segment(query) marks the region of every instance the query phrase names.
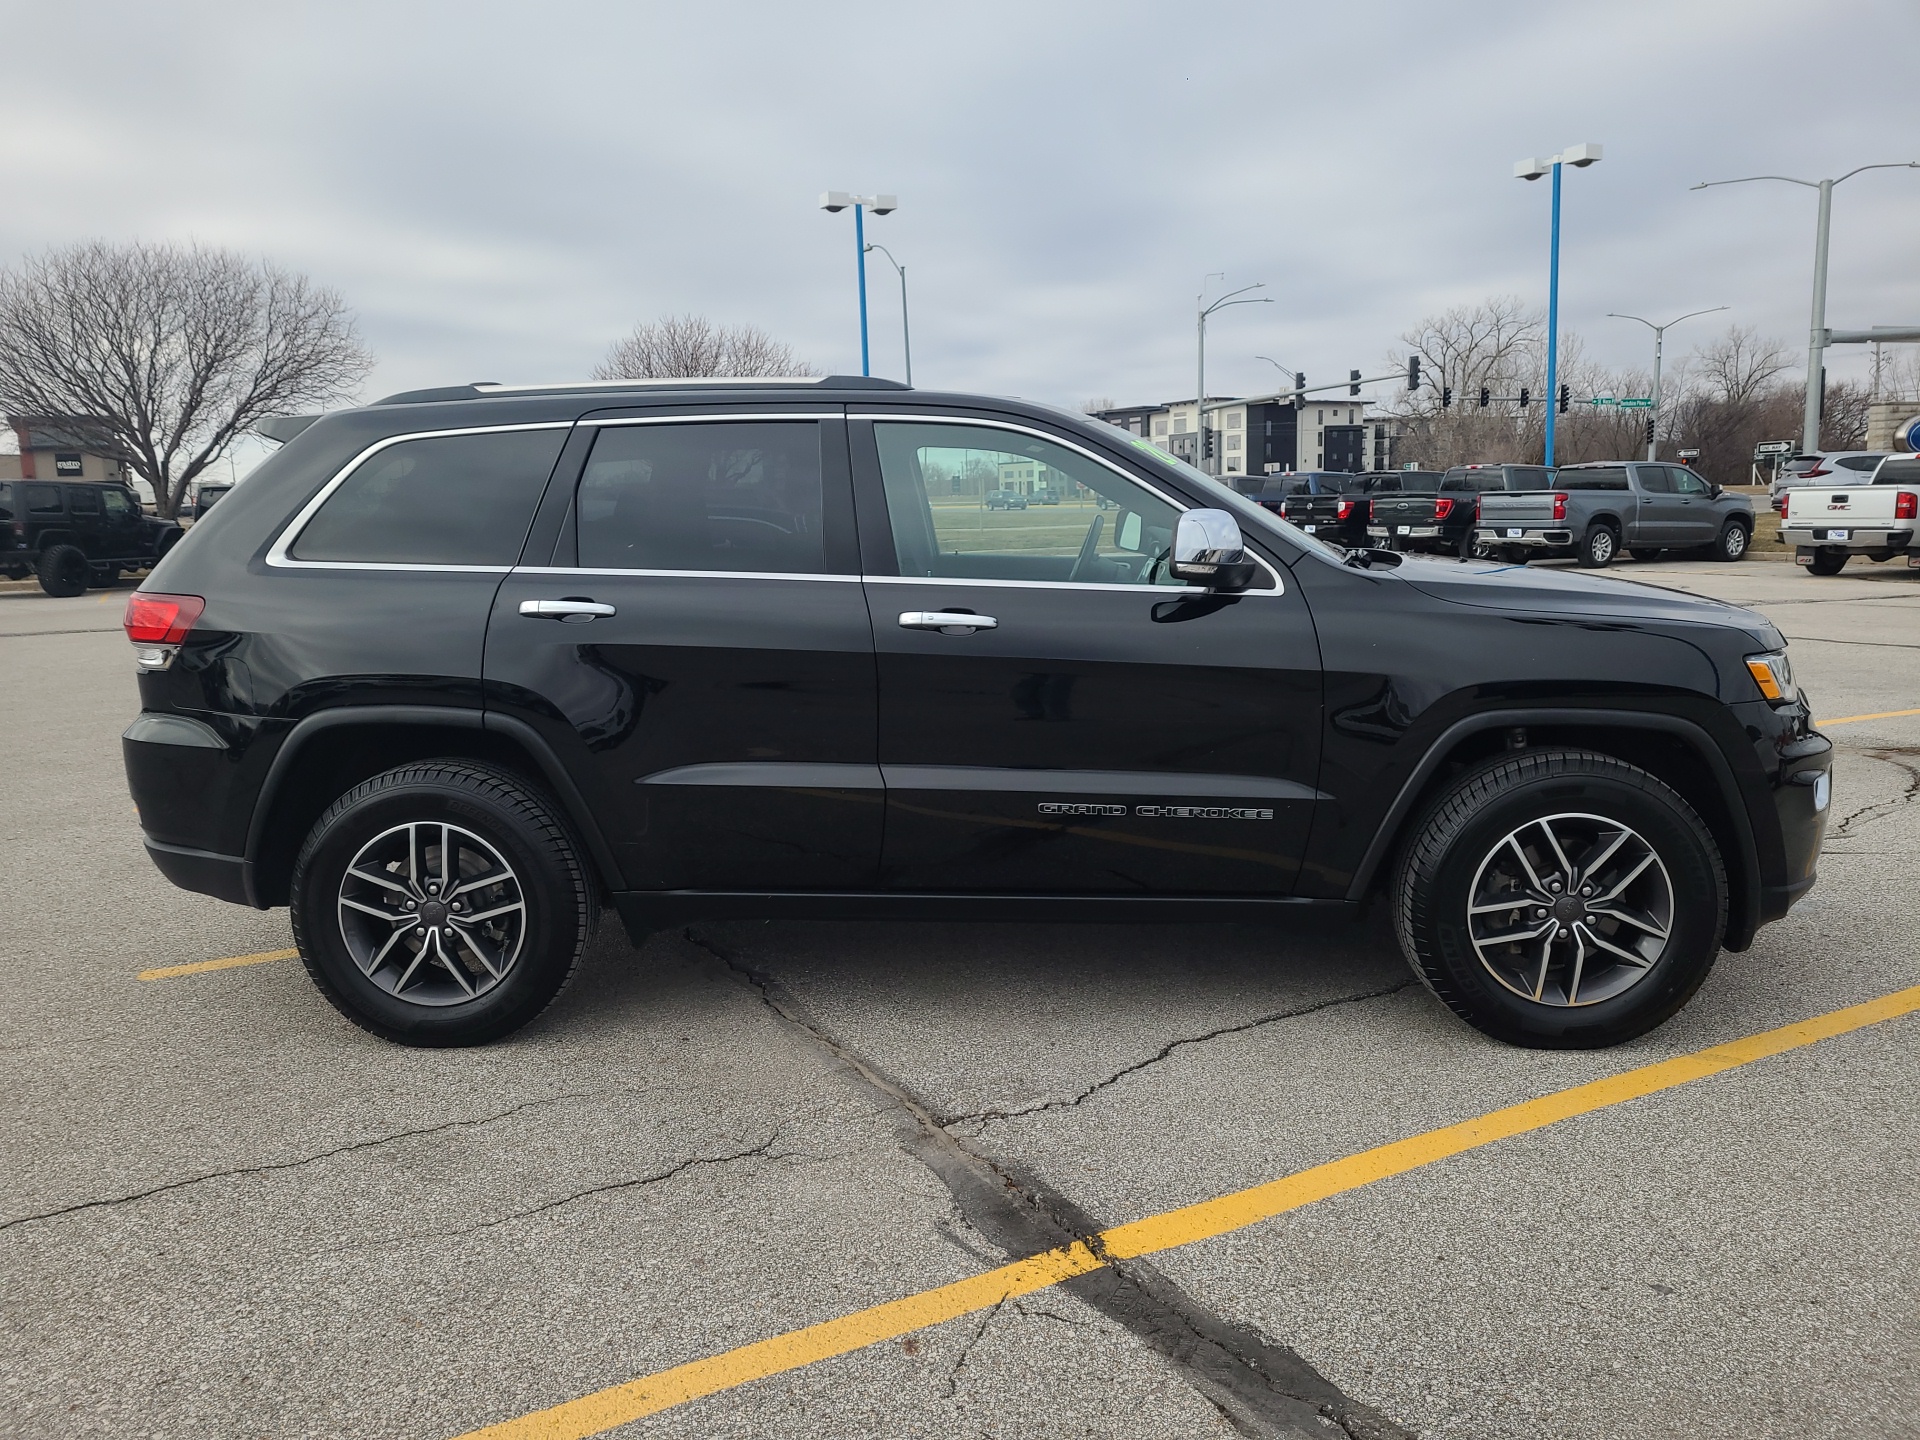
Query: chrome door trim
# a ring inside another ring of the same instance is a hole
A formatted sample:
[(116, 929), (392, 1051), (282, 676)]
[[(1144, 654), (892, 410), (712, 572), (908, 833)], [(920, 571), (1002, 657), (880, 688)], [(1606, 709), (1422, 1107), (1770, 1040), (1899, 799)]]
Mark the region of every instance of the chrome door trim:
[(951, 629), (978, 630), (998, 628), (998, 618), (966, 612), (944, 611), (906, 611), (899, 614), (897, 623), (901, 628), (945, 632)]
[[(902, 576), (861, 576), (862, 582), (870, 584), (900, 584), (930, 586), (966, 586), (1009, 589), (1065, 590), (1126, 593), (1145, 596), (1181, 597), (1214, 593), (1199, 587), (1062, 581)], [(1240, 594), (1266, 592), (1234, 592)]]
[(685, 570), (633, 568), (526, 566), (509, 567), (513, 575), (532, 575), (623, 578), (683, 578), (728, 580), (811, 581), (860, 584), (862, 577), (856, 574), (832, 573)]
[(845, 418), (843, 412), (837, 410), (810, 412), (793, 411), (777, 412), (736, 412), (647, 416), (582, 418), (578, 423), (583, 427), (602, 428), (642, 425), (750, 422), (839, 420)]
[(370, 444), (342, 466), (281, 530), (264, 559), (269, 567), (291, 569), (508, 574), (512, 566), (434, 564), (402, 562), (300, 560), (291, 557), (288, 550), (323, 504), (362, 463), (386, 447), (407, 441), (468, 435), (546, 430), (571, 430), (574, 421), (562, 421), (450, 428), (393, 435)]

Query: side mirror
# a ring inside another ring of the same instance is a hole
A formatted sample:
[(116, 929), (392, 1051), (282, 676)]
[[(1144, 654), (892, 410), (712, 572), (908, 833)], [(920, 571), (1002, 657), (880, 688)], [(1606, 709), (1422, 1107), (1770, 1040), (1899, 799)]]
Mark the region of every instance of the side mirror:
[(1257, 574), (1255, 563), (1247, 557), (1240, 528), (1231, 513), (1216, 509), (1188, 510), (1178, 518), (1169, 573), (1178, 580), (1218, 592), (1233, 593), (1249, 589)]
[(1717, 499), (1723, 495), (1725, 487), (1717, 483), (1712, 483), (1709, 492), (1711, 498)]

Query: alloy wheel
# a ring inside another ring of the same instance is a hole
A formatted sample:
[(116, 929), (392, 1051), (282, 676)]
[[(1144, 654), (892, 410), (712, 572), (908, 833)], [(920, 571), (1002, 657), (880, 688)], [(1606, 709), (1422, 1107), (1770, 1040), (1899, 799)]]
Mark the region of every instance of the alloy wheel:
[(1560, 814), (1529, 821), (1502, 838), (1483, 859), (1472, 883), (1467, 912), (1469, 938), (1483, 967), (1504, 988), (1530, 1001), (1556, 1007), (1586, 1006), (1616, 997), (1640, 982), (1665, 953), (1676, 915), (1672, 879), (1655, 849), (1633, 829), (1611, 818), (1589, 814)]
[(496, 848), (471, 831), (441, 822), (415, 822), (385, 830), (362, 847), (342, 875), (337, 906), (342, 937), (356, 965), (370, 981), (397, 998), (429, 1007), (459, 1004), (489, 992), (507, 977), (520, 955), (526, 934), (526, 900), (520, 880)]

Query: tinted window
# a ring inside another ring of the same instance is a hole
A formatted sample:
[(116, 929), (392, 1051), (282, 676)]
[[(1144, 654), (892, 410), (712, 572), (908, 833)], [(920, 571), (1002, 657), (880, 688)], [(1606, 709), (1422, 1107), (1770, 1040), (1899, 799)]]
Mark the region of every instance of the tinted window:
[(131, 513), (133, 508), (126, 492), (116, 489), (103, 489), (100, 497), (108, 516), (114, 519), (124, 519)]
[(1504, 469), (1496, 466), (1477, 469), (1458, 468), (1447, 472), (1440, 487), (1443, 492), (1458, 492), (1483, 493), (1507, 489)]
[(68, 505), (70, 513), (77, 515), (92, 516), (101, 514), (101, 503), (99, 493), (93, 489), (75, 488), (69, 492)]
[(14, 518), (13, 509), (13, 493), (11, 485), (4, 483), (0, 483), (0, 521), (9, 521)]
[(1903, 484), (1908, 485), (1920, 483), (1920, 458), (1889, 458), (1880, 464), (1873, 480), (1874, 484)]
[(578, 490), (578, 553), (581, 566), (628, 569), (818, 573), (826, 568), (820, 435), (816, 422), (796, 421), (669, 424), (605, 427), (597, 439)]
[(24, 487), (26, 507), (29, 513), (48, 514), (56, 514), (63, 513), (63, 506), (59, 487), (51, 485), (37, 485), (31, 484)]
[(1554, 483), (1560, 489), (1569, 491), (1588, 490), (1626, 491), (1629, 487), (1627, 470), (1623, 467), (1598, 467), (1560, 470)]
[(1638, 468), (1638, 477), (1640, 489), (1646, 493), (1661, 494), (1672, 493), (1672, 486), (1667, 467), (1647, 465)]
[(1783, 473), (1790, 475), (1803, 474), (1823, 466), (1823, 458), (1818, 456), (1795, 456), (1788, 461), (1783, 468)]
[(567, 431), (559, 429), (447, 436), (401, 441), (376, 452), (349, 474), (302, 530), (289, 551), (295, 559), (356, 563), (511, 566), (517, 559), (534, 511)]
[[(988, 427), (880, 422), (875, 429), (897, 558), (901, 575), (1115, 584), (1180, 584), (1165, 573), (1178, 511), (1142, 486), (1064, 446), (1031, 434)], [(987, 489), (1034, 482), (1042, 476), (1063, 496), (1061, 505), (1017, 511), (987, 511), (982, 500)]]
[(1671, 476), (1675, 491), (1680, 494), (1689, 495), (1706, 495), (1710, 488), (1705, 481), (1686, 469), (1675, 467), (1667, 467)]
[(1841, 458), (1837, 461), (1838, 466), (1858, 471), (1872, 471), (1884, 456), (1878, 454), (1849, 456)]

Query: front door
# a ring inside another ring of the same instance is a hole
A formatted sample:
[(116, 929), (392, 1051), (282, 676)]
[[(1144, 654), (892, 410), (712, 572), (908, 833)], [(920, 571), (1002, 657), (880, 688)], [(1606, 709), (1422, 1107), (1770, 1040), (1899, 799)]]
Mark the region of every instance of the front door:
[(1677, 519), (1679, 544), (1702, 545), (1717, 539), (1719, 516), (1713, 504), (1710, 488), (1702, 478), (1684, 467), (1664, 467), (1670, 477), (1678, 507)]
[(128, 492), (113, 486), (101, 487), (100, 498), (105, 511), (107, 554), (121, 558), (141, 558), (145, 549), (144, 524), (142, 514)]
[[(1316, 796), (1321, 683), (1317, 644), (1305, 605), (1280, 566), (1263, 573), (1261, 589), (1236, 597), (1211, 596), (1170, 581), (1165, 566), (1181, 502), (1086, 448), (1027, 426), (981, 420), (877, 419), (854, 422), (862, 531), (879, 674), (880, 762), (888, 793), (883, 879), (890, 889), (923, 892), (1285, 894), (1292, 888)], [(1007, 473), (1039, 468), (1064, 498), (1060, 506), (1012, 513), (988, 510), (983, 499)]]
[(1668, 466), (1653, 464), (1640, 464), (1634, 467), (1640, 493), (1638, 511), (1637, 539), (1630, 538), (1630, 543), (1655, 547), (1672, 547), (1686, 544), (1686, 510), (1679, 496), (1675, 494)]
[(875, 686), (871, 631), (858, 574), (842, 418), (832, 414), (625, 415), (582, 421), (591, 438), (584, 462), (551, 499), (570, 508), (552, 557), (516, 568), (499, 590), (488, 632), (485, 675), (488, 710), (532, 725), (580, 783), (632, 891), (870, 889), (878, 868), (883, 801), (875, 754)]

